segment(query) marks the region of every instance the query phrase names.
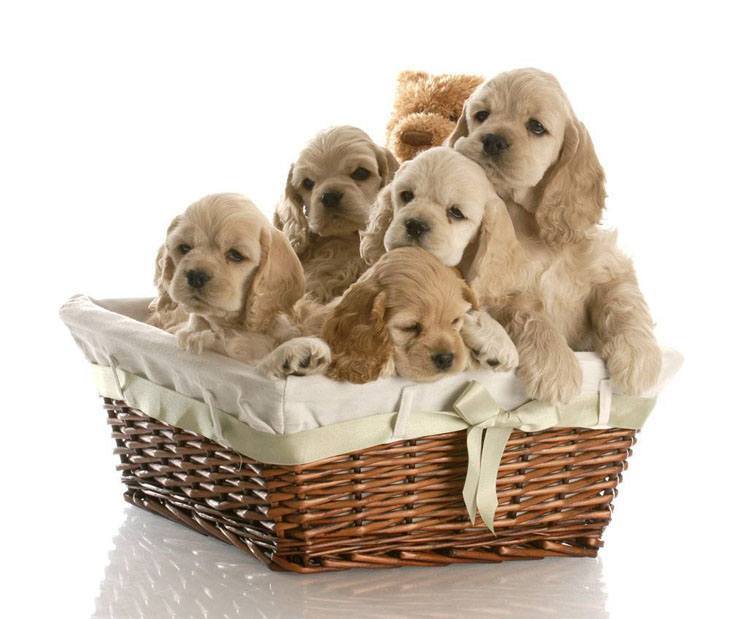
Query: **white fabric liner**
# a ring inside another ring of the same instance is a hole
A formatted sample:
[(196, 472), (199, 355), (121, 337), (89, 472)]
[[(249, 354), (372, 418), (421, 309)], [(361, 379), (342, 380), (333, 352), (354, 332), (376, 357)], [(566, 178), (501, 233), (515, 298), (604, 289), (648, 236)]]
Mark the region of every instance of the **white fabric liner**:
[[(461, 373), (430, 383), (417, 383), (399, 378), (385, 378), (363, 385), (337, 382), (322, 376), (288, 378), (284, 380), (272, 380), (259, 375), (252, 367), (213, 352), (198, 355), (178, 349), (173, 335), (144, 323), (150, 299), (124, 299), (96, 300), (77, 294), (61, 307), (60, 315), (90, 363), (106, 366), (115, 366), (204, 403), (211, 395), (215, 407), (236, 417), (256, 430), (277, 434), (290, 434), (372, 415), (400, 411), (404, 419), (412, 411), (428, 411), (451, 410), (453, 402), (471, 379), (481, 382), (501, 407), (507, 410), (517, 407), (528, 400), (514, 372), (502, 373), (487, 369)], [(577, 353), (583, 372), (582, 394), (597, 394), (607, 374), (605, 365), (597, 354), (590, 352)], [(664, 349), (661, 379), (656, 388), (642, 395), (655, 396), (682, 365), (682, 355), (675, 351)]]

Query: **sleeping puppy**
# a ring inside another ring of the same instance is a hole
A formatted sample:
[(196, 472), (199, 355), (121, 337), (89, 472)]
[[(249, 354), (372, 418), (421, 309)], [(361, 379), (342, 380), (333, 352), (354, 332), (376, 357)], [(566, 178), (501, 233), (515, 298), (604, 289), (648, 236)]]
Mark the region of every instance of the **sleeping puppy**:
[(604, 175), (585, 126), (577, 118), (555, 77), (534, 69), (523, 69), (501, 74), (481, 86), (468, 98), (448, 144), (480, 165), (506, 205), (509, 218), (499, 209), (494, 224), (502, 229), (483, 236), (486, 242), (476, 249), (466, 280), (512, 335), (520, 356), (519, 372), (533, 397), (556, 402), (569, 402), (578, 392), (583, 378), (573, 350), (597, 350), (605, 360), (612, 380), (624, 393), (639, 394), (656, 384), (662, 363), (647, 305), (639, 289), (631, 261), (615, 247), (615, 234), (597, 228), (604, 204)]
[(360, 257), (358, 232), (367, 225), (370, 210), (379, 189), (388, 183), (399, 164), (390, 152), (378, 146), (361, 130), (351, 126), (342, 126), (327, 130), (317, 135), (301, 153), (296, 163), (292, 165), (287, 179), (284, 198), (278, 206), (274, 218), (274, 225), (284, 232), (302, 262), (308, 295), (320, 302), (326, 302), (342, 294), (349, 285), (356, 280), (366, 267)]
[(326, 307), (321, 334), (332, 350), (332, 362), (327, 375), (337, 380), (364, 383), (381, 377), (395, 375), (418, 381), (428, 381), (459, 372), (472, 364), (468, 349), (475, 349), (475, 356), (487, 363), (508, 363), (517, 359), (514, 347), (501, 351), (493, 346), (504, 332), (496, 322), (480, 323), (466, 316), (467, 312), (475, 306), (476, 300), (471, 290), (455, 271), (446, 267), (432, 255), (420, 248), (401, 248), (386, 254), (338, 299)]
[[(153, 302), (151, 324), (165, 324), (176, 336), (181, 348), (198, 352), (208, 348), (247, 363), (256, 363), (261, 371), (272, 376), (301, 375), (323, 371), (329, 360), (329, 350), (325, 343), (315, 338), (299, 338), (286, 317), (304, 291), (304, 279), (299, 261), (283, 235), (272, 227), (254, 205), (244, 197), (236, 194), (217, 194), (208, 196), (193, 204), (171, 223), (158, 262), (158, 298)], [(185, 316), (187, 321), (171, 325), (170, 315)]]

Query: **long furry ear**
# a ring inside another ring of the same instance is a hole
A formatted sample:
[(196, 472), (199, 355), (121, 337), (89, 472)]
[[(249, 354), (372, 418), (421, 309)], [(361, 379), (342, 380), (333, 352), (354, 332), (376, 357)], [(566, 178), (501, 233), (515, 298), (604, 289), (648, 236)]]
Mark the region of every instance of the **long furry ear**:
[[(175, 269), (174, 264), (165, 243), (159, 249), (156, 258), (155, 265), (154, 284), (159, 294), (149, 307), (151, 311), (160, 311), (171, 310), (175, 308), (176, 304), (171, 298), (168, 291)], [(177, 226), (181, 220), (183, 216), (176, 216), (169, 225), (166, 234), (167, 238)]]
[(265, 332), (280, 312), (291, 313), (294, 305), (304, 294), (304, 273), (300, 262), (284, 235), (278, 230), (269, 227), (262, 229), (260, 236), (261, 254), (260, 263), (246, 294), (246, 301), (243, 309), (242, 320), (247, 330), (257, 332)]
[(392, 356), (392, 348), (385, 320), (385, 292), (378, 285), (371, 271), (348, 289), (323, 326), (322, 337), (330, 346), (332, 353), (332, 362), (328, 371), (328, 376), (336, 380), (347, 381), (360, 384), (377, 379)]
[(368, 226), (365, 230), (360, 232), (360, 254), (362, 258), (367, 265), (373, 265), (386, 251), (384, 244), (384, 236), (393, 219), (393, 206), (391, 197), (390, 186), (385, 186), (379, 193), (375, 203), (371, 209)]
[(445, 145), (453, 148), (457, 140), (462, 137), (466, 137), (468, 135), (467, 112), (467, 103), (465, 102), (463, 106), (461, 114), (454, 129), (447, 139)]
[(297, 254), (301, 255), (309, 244), (309, 226), (304, 211), (304, 201), (292, 183), (294, 166), (292, 165), (289, 171), (285, 188), (284, 196), (276, 209), (273, 220), (274, 226), (283, 232)]
[(512, 285), (518, 278), (518, 270), (523, 267), (521, 262), (523, 254), (515, 233), (511, 218), (504, 203), (495, 193), (486, 204), (475, 251), (471, 263), (464, 268), (464, 277), (476, 295), (478, 306), (488, 305), (493, 297), (501, 297), (512, 292)]
[(384, 187), (392, 181), (393, 177), (399, 166), (398, 161), (389, 149), (375, 145), (375, 153), (378, 166), (378, 173), (381, 179), (380, 188)]
[(473, 310), (478, 310), (480, 307), (479, 301), (476, 294), (470, 285), (464, 282), (463, 287), (463, 294), (464, 298), (471, 306)]
[(548, 171), (538, 187), (538, 204), (535, 215), (541, 238), (550, 245), (558, 246), (581, 239), (589, 228), (599, 223), (605, 201), (604, 173), (594, 150), (591, 139), (584, 125), (573, 118), (567, 126), (561, 152), (557, 161)]

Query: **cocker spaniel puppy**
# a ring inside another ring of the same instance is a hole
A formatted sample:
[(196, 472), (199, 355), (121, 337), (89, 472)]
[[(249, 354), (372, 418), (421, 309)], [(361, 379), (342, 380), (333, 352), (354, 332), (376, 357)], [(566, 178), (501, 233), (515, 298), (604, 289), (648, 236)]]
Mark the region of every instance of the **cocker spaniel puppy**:
[(274, 218), (274, 225), (284, 232), (302, 262), (308, 296), (324, 303), (342, 294), (366, 268), (359, 254), (359, 232), (367, 225), (370, 210), (379, 190), (389, 182), (399, 164), (389, 151), (378, 146), (361, 130), (351, 126), (340, 126), (325, 131), (317, 135), (301, 153), (296, 163), (292, 165), (287, 179), (284, 197), (278, 206)]
[[(272, 376), (301, 375), (323, 371), (329, 361), (329, 348), (318, 338), (301, 338), (286, 317), (304, 292), (304, 279), (301, 265), (282, 233), (272, 227), (254, 205), (244, 197), (236, 194), (216, 194), (205, 197), (192, 205), (172, 222), (158, 260), (158, 298), (153, 302), (150, 323), (163, 325), (176, 334), (179, 345), (185, 349), (199, 352), (210, 349), (248, 363), (256, 363), (261, 371)], [(170, 316), (186, 317), (185, 322), (174, 323)]]
[[(455, 270), (446, 267), (432, 255), (420, 248), (401, 248), (386, 254), (338, 299), (326, 308), (321, 334), (332, 350), (332, 362), (328, 371), (330, 377), (355, 383), (364, 383), (385, 376), (396, 375), (418, 381), (428, 381), (459, 372), (472, 363), (468, 348), (475, 350), (475, 357), (488, 364), (509, 362), (508, 357), (516, 358), (516, 351), (497, 322), (480, 322), (466, 315), (474, 307), (476, 300), (471, 290)], [(495, 349), (494, 344), (497, 340), (510, 342), (503, 350)]]
[[(603, 356), (614, 384), (627, 394), (639, 394), (656, 384), (661, 367), (661, 355), (653, 334), (653, 324), (630, 260), (616, 248), (614, 233), (597, 228), (604, 204), (604, 174), (585, 126), (577, 118), (555, 77), (534, 69), (523, 69), (501, 74), (481, 86), (468, 98), (448, 144), (481, 166), (508, 209), (496, 209), (492, 228), (474, 250), (474, 259), (466, 274), (481, 303), (491, 310), (515, 340), (520, 358), (519, 372), (532, 396), (554, 402), (569, 401), (580, 391), (581, 369), (572, 350), (596, 350)], [(450, 245), (440, 240), (438, 244), (445, 253)]]

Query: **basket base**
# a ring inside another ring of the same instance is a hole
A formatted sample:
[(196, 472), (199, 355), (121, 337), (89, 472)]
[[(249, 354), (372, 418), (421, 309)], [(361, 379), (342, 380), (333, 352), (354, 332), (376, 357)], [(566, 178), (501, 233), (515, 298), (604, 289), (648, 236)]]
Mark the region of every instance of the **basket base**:
[(307, 573), (355, 568), (381, 568), (407, 566), (441, 566), (456, 563), (496, 562), (554, 557), (594, 557), (602, 544), (601, 535), (611, 516), (610, 506), (635, 437), (633, 431), (564, 429), (533, 433), (514, 432), (499, 467), (496, 536), (482, 525), (469, 524), (461, 495), (466, 464), (463, 431), (385, 445), (302, 466), (269, 466), (247, 458), (205, 438), (159, 422), (117, 400), (104, 400), (115, 440), (128, 502), (250, 552), (273, 569)]

